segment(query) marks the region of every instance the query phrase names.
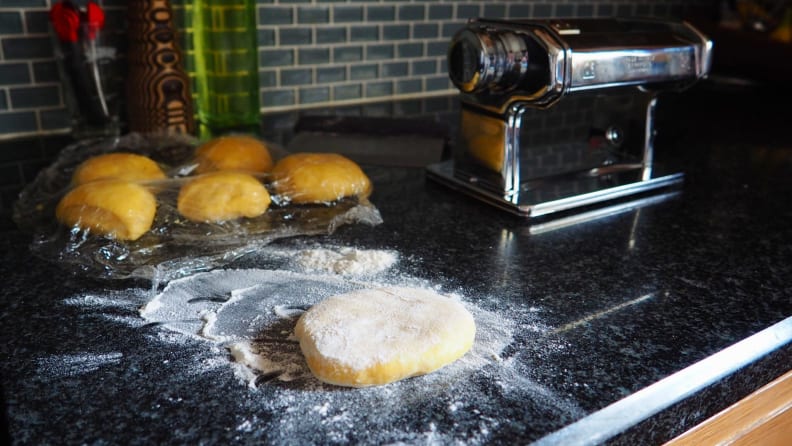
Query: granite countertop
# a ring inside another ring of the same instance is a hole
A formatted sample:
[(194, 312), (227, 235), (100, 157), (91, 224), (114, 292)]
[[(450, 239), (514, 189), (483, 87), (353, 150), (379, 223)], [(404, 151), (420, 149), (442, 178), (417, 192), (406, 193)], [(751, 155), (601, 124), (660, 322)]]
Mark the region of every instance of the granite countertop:
[[(491, 317), (488, 328), (497, 333), (499, 323), (509, 327), (508, 338), (496, 356), (476, 370), (443, 372), (378, 389), (355, 390), (276, 380), (251, 388), (234, 373), (223, 347), (184, 337), (141, 319), (137, 310), (156, 292), (144, 281), (100, 281), (74, 275), (28, 253), (29, 236), (14, 230), (0, 235), (0, 273), (5, 280), (0, 310), (2, 388), (10, 438), (20, 444), (62, 443), (131, 444), (172, 443), (226, 444), (389, 443), (496, 443), (516, 440), (546, 444), (657, 444), (674, 437), (787, 371), (792, 363), (792, 201), (792, 140), (780, 117), (752, 92), (723, 92), (704, 89), (691, 91), (683, 107), (677, 104), (657, 147), (685, 165), (686, 179), (679, 196), (591, 221), (547, 231), (426, 180), (422, 167), (365, 166), (376, 188), (372, 198), (385, 222), (376, 226), (344, 226), (331, 235), (289, 239), (273, 244), (278, 249), (323, 245), (398, 251), (397, 269), (377, 280), (416, 279), (461, 298)], [(277, 265), (258, 255), (232, 263), (231, 268), (272, 268)]]

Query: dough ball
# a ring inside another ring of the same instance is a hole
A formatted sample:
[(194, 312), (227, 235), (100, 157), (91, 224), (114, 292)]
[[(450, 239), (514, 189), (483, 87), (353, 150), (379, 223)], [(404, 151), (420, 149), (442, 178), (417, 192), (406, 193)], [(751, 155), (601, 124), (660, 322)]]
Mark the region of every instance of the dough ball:
[(71, 181), (76, 185), (84, 184), (92, 181), (108, 179), (114, 179), (128, 181), (138, 181), (157, 180), (166, 178), (165, 174), (156, 162), (144, 156), (130, 153), (123, 153), (119, 152), (100, 155), (90, 158), (78, 166)]
[(263, 184), (250, 174), (234, 171), (221, 171), (210, 173), (193, 178), (183, 185), (179, 192), (177, 203), (178, 212), (189, 220), (199, 222), (220, 222), (245, 217), (253, 218), (261, 215), (268, 209), (271, 199), (269, 194)]
[(482, 115), (463, 109), (461, 114), (462, 119), (460, 127), (462, 132), (463, 140), (467, 142), (467, 151), (470, 156), (489, 169), (495, 172), (500, 172), (504, 164), (504, 142), (506, 138), (506, 127), (502, 120)]
[(331, 202), (349, 196), (367, 196), (371, 191), (371, 184), (369, 179), (357, 164), (341, 155), (329, 153), (297, 153), (285, 157), (276, 164), (272, 172), (275, 181), (273, 184), (277, 193), (286, 197), (297, 204)]
[(196, 159), (198, 163), (196, 170), (198, 174), (223, 170), (236, 170), (259, 173), (269, 172), (272, 168), (273, 162), (268, 147), (259, 139), (249, 136), (236, 135), (215, 138), (200, 146), (196, 152)]
[(77, 227), (122, 240), (136, 240), (151, 228), (156, 212), (156, 200), (153, 194), (144, 187), (134, 183), (117, 180), (95, 181), (78, 186), (70, 191), (61, 199), (56, 208), (56, 218), (66, 226)]
[(295, 328), (295, 334), (311, 371), (319, 380), (340, 386), (363, 387), (384, 384), (434, 371), (462, 357), (472, 346), (476, 330), (472, 315), (456, 300), (428, 290), (413, 288), (390, 287), (377, 289), (366, 289), (331, 297), (314, 306), (301, 316)]

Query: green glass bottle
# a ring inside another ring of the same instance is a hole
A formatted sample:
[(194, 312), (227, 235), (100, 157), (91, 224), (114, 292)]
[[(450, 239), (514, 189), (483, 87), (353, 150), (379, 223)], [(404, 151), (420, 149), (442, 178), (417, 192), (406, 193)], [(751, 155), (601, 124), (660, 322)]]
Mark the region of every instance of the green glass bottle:
[(194, 53), (196, 102), (199, 122), (204, 133), (216, 134), (234, 130), (255, 131), (259, 128), (260, 116), (258, 71), (258, 57), (255, 0), (194, 0), (192, 8), (192, 26)]

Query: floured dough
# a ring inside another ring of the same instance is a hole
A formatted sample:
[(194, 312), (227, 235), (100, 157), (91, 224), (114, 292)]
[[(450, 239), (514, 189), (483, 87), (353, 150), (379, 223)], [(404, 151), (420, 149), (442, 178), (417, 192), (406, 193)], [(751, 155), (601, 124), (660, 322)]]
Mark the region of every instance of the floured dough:
[(237, 219), (243, 217), (253, 218), (261, 215), (267, 210), (271, 202), (270, 196), (263, 184), (251, 175), (245, 173), (233, 171), (218, 171), (195, 177), (186, 183), (180, 190), (177, 201), (178, 212), (189, 220), (199, 222), (219, 222)]
[(301, 316), (295, 328), (295, 334), (311, 371), (321, 381), (341, 386), (362, 387), (384, 384), (434, 371), (460, 358), (472, 347), (476, 329), (472, 315), (456, 300), (425, 289), (397, 287), (365, 289), (331, 297), (314, 306)]
[(116, 180), (92, 181), (74, 188), (61, 199), (56, 208), (56, 218), (65, 225), (89, 230), (101, 234), (124, 240), (136, 240), (151, 228), (156, 212), (156, 200), (153, 194), (139, 184)]
[(157, 180), (166, 178), (165, 174), (156, 162), (144, 156), (131, 153), (118, 152), (100, 155), (90, 158), (78, 166), (73, 175), (72, 180), (75, 185), (84, 184), (93, 181), (108, 179), (113, 179), (129, 181), (140, 181)]
[(356, 163), (340, 155), (331, 153), (297, 153), (285, 157), (278, 162), (273, 169), (272, 173), (275, 180), (273, 184), (278, 194), (282, 195), (297, 204), (332, 202), (348, 196), (367, 196), (371, 191), (371, 184), (369, 179)]
[(204, 173), (222, 170), (238, 170), (257, 173), (263, 173), (272, 170), (273, 162), (268, 147), (260, 140), (251, 136), (236, 135), (215, 138), (200, 146), (196, 151), (196, 160), (199, 164), (196, 168), (196, 173)]

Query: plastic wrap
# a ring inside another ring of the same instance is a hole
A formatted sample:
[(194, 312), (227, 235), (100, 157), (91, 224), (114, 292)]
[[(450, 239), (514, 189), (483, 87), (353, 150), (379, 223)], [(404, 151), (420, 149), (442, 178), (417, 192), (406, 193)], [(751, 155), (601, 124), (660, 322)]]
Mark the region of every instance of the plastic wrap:
[[(36, 179), (22, 191), (14, 209), (14, 219), (19, 227), (33, 234), (32, 251), (40, 257), (57, 262), (90, 276), (114, 279), (138, 277), (163, 281), (222, 266), (279, 238), (306, 235), (330, 234), (342, 225), (359, 223), (375, 226), (383, 221), (375, 206), (364, 195), (347, 197), (327, 203), (296, 204), (287, 197), (275, 192), (272, 175), (267, 173), (253, 174), (270, 192), (272, 203), (261, 216), (217, 222), (197, 222), (184, 218), (177, 209), (177, 197), (183, 185), (197, 177), (195, 153), (198, 142), (192, 138), (177, 136), (146, 136), (130, 134), (120, 138), (78, 142), (63, 149), (54, 163), (40, 172)], [(139, 182), (156, 196), (156, 213), (151, 228), (135, 240), (125, 240), (62, 224), (55, 218), (55, 210), (59, 202), (73, 186), (72, 178), (77, 167), (87, 159), (112, 152), (125, 152), (143, 155), (155, 161), (165, 173), (166, 179)], [(271, 144), (266, 143), (275, 161), (284, 155), (283, 151)]]

